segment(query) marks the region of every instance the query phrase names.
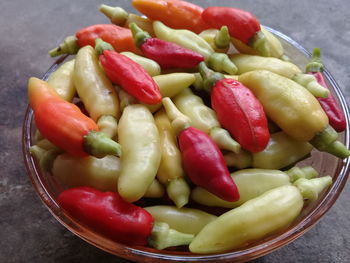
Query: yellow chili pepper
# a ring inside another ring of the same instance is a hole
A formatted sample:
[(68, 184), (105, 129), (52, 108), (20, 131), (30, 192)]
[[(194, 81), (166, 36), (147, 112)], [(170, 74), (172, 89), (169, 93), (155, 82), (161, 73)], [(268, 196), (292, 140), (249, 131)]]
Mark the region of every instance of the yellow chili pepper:
[(51, 74), (47, 81), (56, 91), (64, 100), (71, 102), (76, 92), (76, 91), (73, 78), (74, 70), (75, 59), (72, 59), (72, 60), (65, 62), (60, 66), (59, 65), (58, 69)]
[(190, 208), (182, 207), (184, 208), (177, 208), (172, 206), (162, 205), (158, 205), (154, 206), (144, 207), (153, 216), (156, 221), (163, 222), (167, 223), (171, 228), (181, 232), (195, 235), (198, 234), (203, 227), (217, 218), (215, 215), (210, 214), (198, 209)]
[(148, 72), (150, 76), (153, 76), (160, 75), (161, 71), (160, 65), (156, 62), (155, 61), (145, 57), (143, 57), (131, 52), (122, 52), (120, 53), (128, 57), (134, 61), (139, 64)]
[(266, 192), (260, 196), (250, 200), (239, 207), (231, 210), (223, 214), (216, 219), (205, 226), (195, 237), (189, 246), (190, 252), (204, 254), (226, 252), (247, 245), (247, 243), (262, 239), (270, 234), (275, 233), (284, 229), (294, 221), (300, 213), (304, 204), (303, 197), (315, 199), (322, 190), (329, 186), (333, 182), (330, 176), (325, 177), (309, 179), (300, 179), (295, 182), (296, 186), (292, 185), (284, 185), (273, 189)]
[(76, 56), (76, 59), (74, 71), (74, 82), (79, 96), (92, 119), (96, 121), (103, 115), (111, 115), (117, 119), (119, 116), (119, 100), (116, 92), (111, 82), (104, 73), (99, 64), (99, 62), (94, 50), (91, 46), (85, 46), (79, 50)]
[(173, 102), (179, 110), (191, 120), (191, 125), (196, 128), (210, 135), (218, 145), (219, 148), (235, 152), (240, 152), (240, 146), (229, 134), (225, 129), (221, 128), (220, 124), (217, 119), (215, 112), (210, 108), (204, 104), (203, 100), (198, 96), (194, 94), (189, 88), (187, 88), (173, 98)]
[(157, 174), (157, 178), (162, 184), (166, 186), (167, 193), (170, 199), (173, 200), (177, 207), (181, 207), (187, 204), (189, 198), (190, 192), (190, 188), (187, 183), (184, 177), (185, 173), (182, 167), (181, 154), (178, 148), (177, 143), (176, 136), (174, 131), (164, 109), (162, 109), (155, 114), (155, 122), (159, 132), (161, 149), (161, 159)]
[(123, 149), (123, 153), (121, 157), (121, 170), (118, 182), (118, 192), (126, 201), (131, 202), (137, 201), (139, 199), (143, 196), (155, 177), (160, 163), (161, 153), (159, 135), (158, 130), (155, 124), (153, 116), (146, 106), (140, 104), (128, 105), (124, 110), (119, 122), (118, 129), (118, 137), (120, 145)]

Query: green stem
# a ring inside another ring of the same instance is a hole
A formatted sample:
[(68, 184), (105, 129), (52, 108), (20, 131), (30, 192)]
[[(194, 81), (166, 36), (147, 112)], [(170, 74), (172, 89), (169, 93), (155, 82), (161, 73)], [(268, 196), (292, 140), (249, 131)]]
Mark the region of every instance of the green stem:
[(176, 246), (188, 245), (193, 240), (194, 236), (194, 235), (190, 234), (182, 233), (173, 229), (170, 229), (168, 224), (163, 222), (155, 222), (153, 226), (152, 232), (148, 242), (150, 246), (160, 250), (166, 248)]
[(99, 11), (101, 12), (107, 16), (113, 24), (121, 26), (125, 25), (126, 22), (129, 15), (123, 8), (119, 7), (114, 7), (103, 4), (101, 6), (100, 4)]
[(236, 74), (237, 70), (238, 70), (236, 65), (231, 61), (227, 54), (214, 52), (216, 53), (211, 54), (208, 60), (208, 66), (212, 69), (218, 72), (226, 72), (231, 75), (232, 75)]
[(109, 138), (103, 133), (101, 132), (91, 131), (86, 135), (84, 137), (84, 142), (83, 146), (85, 152), (98, 158), (102, 158), (107, 155), (110, 155), (121, 156), (121, 148), (120, 144)]
[(189, 186), (184, 177), (180, 177), (173, 179), (167, 184), (166, 189), (167, 193), (169, 197), (175, 204), (177, 208), (180, 208), (184, 206), (188, 203), (191, 190)]
[(342, 159), (346, 158), (350, 156), (350, 152), (346, 147), (344, 144), (337, 140), (338, 138), (338, 134), (329, 124), (323, 131), (315, 135), (313, 139), (310, 142), (314, 147), (320, 151), (327, 152), (338, 157)]
[(151, 38), (150, 34), (148, 32), (144, 31), (138, 26), (137, 27), (136, 23), (131, 23), (129, 26), (132, 32), (134, 40), (136, 46), (139, 47), (148, 39)]
[(314, 48), (311, 60), (310, 61), (306, 66), (306, 72), (321, 72), (324, 70), (324, 66), (320, 58), (321, 56), (321, 52), (320, 48)]
[(296, 75), (291, 79), (298, 83), (304, 87), (311, 93), (316, 97), (326, 98), (329, 94), (329, 90), (318, 83), (314, 75), (300, 73)]
[(79, 48), (76, 37), (74, 36), (69, 36), (64, 39), (64, 40), (59, 46), (49, 51), (50, 56), (53, 57), (54, 57), (65, 54), (75, 54), (78, 52)]
[(329, 176), (326, 176), (322, 177), (310, 179), (301, 178), (294, 182), (293, 184), (299, 189), (301, 193), (304, 198), (311, 202), (317, 200), (318, 197), (321, 192), (332, 184), (332, 178)]
[(59, 154), (62, 153), (62, 150), (58, 149), (54, 149), (48, 150), (43, 149), (38, 146), (35, 145), (30, 148), (30, 152), (39, 163), (42, 170), (43, 169), (44, 171), (51, 172), (53, 165), (54, 161)]
[(301, 178), (309, 179), (318, 177), (319, 173), (312, 167), (310, 166), (302, 167), (302, 168), (295, 166), (284, 172), (290, 177), (290, 181), (293, 182), (294, 182)]
[(223, 25), (217, 33), (214, 40), (215, 46), (220, 49), (228, 48), (231, 42), (231, 38), (229, 34), (228, 27)]
[(249, 42), (249, 45), (259, 53), (259, 55), (267, 57), (271, 56), (271, 54), (270, 50), (268, 46), (268, 41), (266, 37), (262, 31), (258, 31), (252, 38)]
[(95, 51), (98, 56), (102, 55), (102, 53), (106, 50), (114, 50), (113, 46), (107, 42), (103, 41), (101, 38), (97, 38), (96, 40), (95, 38)]
[(205, 62), (200, 62), (199, 65), (199, 71), (203, 80), (203, 89), (207, 91), (208, 92), (210, 92), (212, 88), (215, 84), (218, 81), (225, 78), (223, 74), (216, 72), (210, 69), (206, 66)]

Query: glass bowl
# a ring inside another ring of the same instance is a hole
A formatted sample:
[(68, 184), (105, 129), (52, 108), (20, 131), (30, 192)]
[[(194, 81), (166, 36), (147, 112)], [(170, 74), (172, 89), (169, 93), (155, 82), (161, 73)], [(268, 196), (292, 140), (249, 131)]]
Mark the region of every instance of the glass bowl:
[[(330, 154), (313, 151), (310, 157), (302, 162), (311, 165), (322, 175), (330, 175), (333, 179), (333, 184), (327, 190), (322, 193), (317, 201), (305, 207), (300, 216), (286, 229), (282, 232), (277, 233), (241, 249), (232, 251), (225, 253), (206, 255), (196, 255), (183, 250), (164, 250), (160, 251), (152, 248), (136, 246), (128, 246), (108, 240), (86, 228), (65, 213), (56, 202), (56, 198), (63, 189), (61, 185), (51, 176), (41, 170), (39, 166), (32, 157), (29, 151), (30, 146), (34, 144), (35, 125), (33, 119), (33, 113), (30, 107), (28, 107), (25, 116), (23, 127), (23, 149), (24, 159), (28, 175), (37, 193), (45, 205), (56, 219), (69, 230), (84, 240), (97, 247), (110, 253), (129, 260), (139, 262), (167, 262), (171, 261), (182, 262), (241, 262), (251, 260), (260, 257), (277, 249), (291, 242), (302, 235), (309, 229), (330, 209), (337, 199), (343, 189), (349, 174), (349, 166), (350, 162), (349, 158), (342, 160), (330, 155)], [(293, 62), (303, 68), (304, 68), (309, 59), (310, 55), (302, 46), (287, 36), (273, 29), (265, 27), (271, 32), (279, 38), (285, 50), (286, 55), (292, 58)], [(329, 72), (325, 70), (324, 74), (330, 89), (341, 106), (346, 115), (347, 127), (346, 131), (340, 134), (340, 140), (349, 148), (350, 144), (349, 135), (349, 109), (339, 86)], [(68, 57), (63, 55), (53, 64), (43, 77), (45, 79)]]

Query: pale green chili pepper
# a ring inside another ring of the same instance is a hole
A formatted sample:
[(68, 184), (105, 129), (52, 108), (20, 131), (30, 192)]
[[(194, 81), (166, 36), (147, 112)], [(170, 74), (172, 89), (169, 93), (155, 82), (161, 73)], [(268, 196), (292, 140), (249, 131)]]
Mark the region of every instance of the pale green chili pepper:
[(304, 205), (303, 198), (310, 198), (314, 201), (320, 193), (331, 184), (332, 180), (330, 176), (311, 179), (300, 179), (293, 185), (285, 185), (272, 189), (257, 197), (248, 201), (239, 207), (233, 209), (223, 214), (216, 219), (205, 226), (195, 237), (189, 246), (189, 250), (194, 253), (204, 254), (225, 252), (242, 247), (249, 242), (253, 242), (284, 229), (294, 221), (299, 215)]
[(217, 71), (224, 71), (230, 74), (234, 75), (237, 69), (233, 62), (228, 58), (227, 54), (221, 53), (216, 53), (212, 47), (201, 37), (193, 32), (189, 30), (183, 29), (173, 29), (165, 25), (159, 21), (153, 21), (153, 27), (156, 37), (160, 39), (175, 43), (181, 46), (199, 53), (203, 56), (210, 67)]
[[(100, 66), (95, 50), (90, 46), (86, 46), (78, 50), (75, 61), (74, 74), (74, 82), (78, 94), (91, 118), (97, 122), (100, 117), (108, 115), (114, 117), (116, 122), (120, 115), (119, 100), (118, 96), (111, 82), (107, 77)], [(115, 127), (115, 123), (112, 123), (113, 127)]]
[(208, 134), (217, 143), (219, 148), (231, 151), (238, 153), (240, 150), (240, 146), (230, 135), (225, 129), (221, 128), (220, 124), (217, 119), (215, 112), (210, 108), (204, 104), (203, 100), (198, 96), (194, 94), (188, 87), (180, 93), (172, 98), (173, 102), (179, 110), (191, 120), (191, 125), (196, 128)]
[(118, 192), (126, 201), (131, 202), (137, 201), (143, 196), (154, 179), (155, 179), (160, 162), (161, 154), (159, 135), (153, 116), (146, 106), (140, 104), (128, 105), (124, 110), (119, 122), (118, 129), (118, 137), (120, 145), (123, 149), (123, 153), (121, 157), (121, 168), (120, 175), (118, 179)]
[(108, 136), (110, 138), (115, 138), (117, 135), (117, 126), (118, 126), (116, 118), (110, 115), (103, 115), (98, 119), (97, 124), (101, 132), (102, 132)]
[(310, 166), (301, 168), (295, 167), (285, 172), (279, 170), (269, 169), (258, 169), (254, 168), (244, 169), (231, 173), (231, 175), (235, 182), (240, 194), (240, 199), (235, 202), (229, 202), (221, 199), (200, 187), (197, 187), (192, 190), (191, 197), (197, 203), (208, 206), (231, 208), (237, 207), (250, 200), (259, 196), (267, 191), (283, 185), (289, 185), (296, 180), (300, 178), (307, 178), (309, 179), (318, 176), (317, 171)]
[(171, 228), (183, 233), (194, 234), (194, 235), (198, 234), (203, 227), (217, 218), (216, 216), (203, 211), (198, 209), (190, 208), (182, 207), (184, 208), (178, 208), (173, 206), (161, 205), (154, 206), (144, 207), (154, 217), (155, 221), (166, 222)]
[(72, 59), (72, 60), (65, 62), (60, 66), (52, 73), (48, 79), (48, 82), (64, 100), (71, 102), (73, 99), (76, 93), (76, 91), (73, 78), (74, 70), (75, 59)]
[(122, 52), (120, 53), (128, 57), (134, 61), (139, 64), (148, 72), (150, 76), (154, 76), (162, 74), (161, 73), (161, 69), (159, 64), (153, 60), (149, 59), (150, 58), (143, 57), (131, 52)]
[(238, 71), (237, 72), (238, 75), (251, 71), (258, 70), (268, 70), (275, 73), (295, 81), (310, 91), (314, 96), (319, 97), (327, 97), (329, 93), (329, 90), (318, 83), (316, 79), (313, 75), (307, 74), (302, 73), (301, 71), (295, 64), (272, 57), (264, 57), (255, 55), (239, 54), (234, 54), (230, 56), (231, 61), (233, 61), (237, 67)]

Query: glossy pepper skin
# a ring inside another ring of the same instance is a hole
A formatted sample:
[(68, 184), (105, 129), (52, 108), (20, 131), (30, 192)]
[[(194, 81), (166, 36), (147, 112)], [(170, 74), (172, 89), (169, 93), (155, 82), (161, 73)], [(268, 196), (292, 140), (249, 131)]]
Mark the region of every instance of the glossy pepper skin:
[(179, 68), (192, 68), (198, 65), (202, 61), (204, 61), (204, 57), (199, 53), (183, 47), (175, 43), (163, 40), (157, 38), (153, 38), (146, 32), (141, 30), (135, 23), (130, 25), (136, 44), (141, 50), (146, 57), (155, 61), (160, 65), (162, 69)]
[(98, 128), (96, 123), (91, 119), (82, 113), (80, 109), (75, 105), (62, 99), (48, 83), (39, 79), (33, 77), (29, 79), (28, 88), (28, 95), (30, 104), (34, 112), (34, 114), (36, 125), (41, 134), (56, 146), (66, 151), (75, 156), (87, 156), (89, 151), (92, 150), (92, 154), (97, 154), (100, 158), (106, 153), (119, 155), (120, 153), (119, 145), (113, 141), (105, 138), (108, 146), (104, 145), (108, 151), (95, 153), (93, 149), (88, 149), (86, 143), (86, 139), (92, 135), (92, 140), (95, 140), (95, 135), (103, 137), (103, 134), (98, 133)]
[(102, 65), (107, 75), (111, 80), (113, 82), (119, 85), (130, 94), (136, 98), (141, 102), (148, 104), (155, 104), (161, 102), (162, 97), (159, 90), (158, 86), (149, 74), (138, 64), (131, 59), (115, 51), (111, 50), (105, 50), (99, 58)]
[(178, 136), (179, 145), (182, 156), (182, 160), (184, 168), (187, 174), (194, 183), (204, 188), (225, 200), (229, 200), (233, 201), (239, 199), (239, 195), (238, 190), (232, 179), (226, 166), (225, 161), (219, 149), (211, 138), (205, 133), (193, 127), (189, 127), (181, 132)]
[(58, 197), (58, 204), (76, 220), (84, 225), (89, 227), (94, 231), (115, 241), (131, 245), (146, 245), (152, 230), (153, 224), (153, 218), (151, 214), (142, 208), (126, 202), (115, 192), (102, 192), (90, 187), (78, 187), (63, 191)]
[(203, 20), (212, 27), (219, 29), (225, 25), (227, 26), (231, 37), (234, 37), (247, 44), (254, 35), (261, 30), (260, 24), (254, 15), (249, 12), (239, 9), (235, 8), (223, 7), (216, 7), (215, 6), (206, 8), (203, 12), (202, 15)]
[(176, 29), (187, 29), (197, 33), (209, 28), (209, 27), (203, 20), (201, 16), (203, 8), (199, 6), (189, 2), (180, 0), (172, 1), (174, 0), (133, 0), (132, 3), (133, 7), (146, 16), (152, 20), (156, 21), (156, 20), (160, 21), (170, 27)]
[[(338, 132), (343, 132), (346, 128), (346, 121), (344, 113), (340, 107), (338, 103), (331, 92), (330, 92), (327, 98), (317, 98), (321, 106), (327, 115), (329, 120), (329, 124)], [(306, 72), (314, 76), (319, 84), (328, 89), (327, 85), (322, 72), (324, 67), (320, 59), (321, 53), (320, 49), (316, 48), (315, 47), (312, 58), (306, 67)]]

